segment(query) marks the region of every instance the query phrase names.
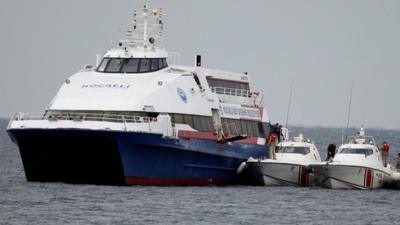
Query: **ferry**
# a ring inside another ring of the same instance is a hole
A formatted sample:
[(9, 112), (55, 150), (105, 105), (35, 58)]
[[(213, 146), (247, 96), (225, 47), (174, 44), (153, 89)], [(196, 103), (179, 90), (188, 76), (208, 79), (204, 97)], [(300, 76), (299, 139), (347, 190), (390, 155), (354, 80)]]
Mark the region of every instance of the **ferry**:
[(27, 181), (76, 183), (106, 185), (220, 185), (239, 184), (241, 180), (236, 172), (236, 168), (250, 157), (258, 158), (265, 155), (265, 139), (270, 129), (269, 119), (263, 103), (264, 93), (250, 90), (250, 75), (206, 68), (202, 66), (201, 55), (196, 57), (194, 66), (183, 66), (177, 65), (178, 54), (168, 52), (159, 44), (164, 36), (163, 8), (151, 10), (146, 4), (142, 9), (134, 12), (132, 25), (125, 31), (126, 37), (97, 60), (96, 65), (85, 65), (82, 70), (67, 78), (47, 108), (38, 113), (17, 113), (11, 119), (7, 129), (11, 138), (18, 146), (22, 160)]

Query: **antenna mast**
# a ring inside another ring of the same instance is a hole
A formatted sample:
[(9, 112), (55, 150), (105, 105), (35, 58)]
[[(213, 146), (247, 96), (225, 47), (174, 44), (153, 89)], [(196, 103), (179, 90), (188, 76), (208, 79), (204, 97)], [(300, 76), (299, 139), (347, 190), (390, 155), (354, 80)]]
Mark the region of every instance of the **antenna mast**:
[(287, 112), (285, 125), (286, 129), (288, 127), (288, 123), (290, 110), (291, 104), (292, 95), (293, 87), (293, 78), (291, 81), (290, 91), (288, 103), (288, 107)]
[(346, 132), (346, 141), (348, 136), (348, 131), (350, 119), (351, 111), (352, 98), (353, 92), (353, 82), (354, 84), (353, 79), (351, 83), (350, 95), (348, 109), (347, 121)]
[[(156, 9), (152, 10), (149, 9), (148, 5), (144, 5), (142, 11), (138, 11), (134, 10), (133, 16), (132, 27), (131, 29), (126, 30), (126, 40), (120, 40), (123, 42), (132, 47), (137, 47), (141, 45), (145, 48), (149, 47), (154, 48), (156, 40), (162, 40), (164, 33), (164, 24), (162, 19), (163, 13), (163, 9), (161, 8)], [(150, 19), (155, 19), (155, 23)]]
[(147, 47), (148, 35), (148, 6), (146, 5), (144, 5), (143, 10), (143, 42), (145, 47)]

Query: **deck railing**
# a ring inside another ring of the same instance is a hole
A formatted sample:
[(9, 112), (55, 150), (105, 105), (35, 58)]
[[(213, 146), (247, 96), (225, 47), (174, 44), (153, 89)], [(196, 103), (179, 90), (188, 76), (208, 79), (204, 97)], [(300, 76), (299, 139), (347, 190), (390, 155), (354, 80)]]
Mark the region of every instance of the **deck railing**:
[(42, 114), (38, 113), (19, 113), (14, 116), (12, 120), (43, 120), (56, 121), (60, 120), (83, 121), (101, 121), (110, 122), (131, 123), (148, 123), (156, 121), (156, 118), (152, 117), (146, 117), (126, 115), (119, 114), (103, 113), (79, 112), (47, 112)]
[(234, 96), (247, 97), (252, 97), (252, 93), (249, 90), (241, 89), (228, 88), (222, 87), (211, 87), (211, 91), (214, 93), (219, 94), (230, 95)]

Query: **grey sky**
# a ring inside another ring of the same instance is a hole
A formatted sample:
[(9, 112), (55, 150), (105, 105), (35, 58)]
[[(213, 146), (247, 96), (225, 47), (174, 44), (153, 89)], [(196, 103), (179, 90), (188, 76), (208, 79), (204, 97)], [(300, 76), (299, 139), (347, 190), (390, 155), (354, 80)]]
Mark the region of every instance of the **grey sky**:
[[(294, 89), (289, 123), (306, 125), (345, 126), (351, 79), (355, 82), (354, 87), (351, 122), (353, 126), (400, 128), (400, 75), (400, 1), (391, 0), (283, 1), (233, 1), (229, 0), (219, 1), (206, 0), (196, 1), (181, 0), (177, 1), (147, 1), (151, 8), (163, 7), (166, 33), (163, 43), (168, 50), (181, 53), (181, 64), (192, 65), (196, 54), (202, 54), (206, 67), (241, 72), (248, 71), (252, 76), (254, 89), (263, 89), (266, 96), (265, 103), (272, 121), (285, 122), (290, 82), (294, 79)], [(118, 29), (127, 27), (130, 22), (132, 9), (139, 9), (145, 1), (106, 1), (2, 0), (0, 8), (0, 50), (0, 117), (8, 117), (17, 111), (40, 112), (47, 105), (65, 79), (88, 63), (94, 63), (96, 54), (102, 53), (110, 47), (111, 39), (116, 42), (119, 36)]]

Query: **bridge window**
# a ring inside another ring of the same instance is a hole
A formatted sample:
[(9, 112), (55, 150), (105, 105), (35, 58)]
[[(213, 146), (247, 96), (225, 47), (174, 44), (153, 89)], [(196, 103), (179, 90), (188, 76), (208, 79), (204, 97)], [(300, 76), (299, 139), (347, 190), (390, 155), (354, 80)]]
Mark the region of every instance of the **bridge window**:
[(108, 72), (112, 73), (116, 73), (120, 72), (120, 69), (122, 65), (123, 61), (123, 59), (111, 59), (108, 64), (105, 71)]
[(141, 73), (152, 72), (160, 70), (168, 66), (167, 62), (165, 58), (103, 58), (103, 59), (98, 68), (97, 67), (97, 72), (112, 73)]
[(125, 62), (122, 68), (122, 73), (136, 73), (138, 72), (139, 64), (139, 59), (128, 59), (130, 60), (125, 60)]
[(155, 71), (158, 70), (159, 66), (158, 59), (151, 59), (151, 71)]
[(310, 153), (310, 149), (307, 147), (301, 147), (285, 146), (278, 146), (276, 152), (279, 153), (286, 153), (301, 154), (305, 155), (309, 153)]
[(104, 72), (105, 69), (107, 65), (110, 60), (109, 58), (104, 58), (100, 65), (99, 66), (97, 70), (100, 72)]
[(141, 59), (140, 66), (140, 72), (146, 72), (150, 71), (150, 61), (151, 63), (150, 59)]
[(340, 154), (358, 154), (369, 155), (373, 154), (373, 150), (371, 149), (361, 149), (349, 148), (345, 148), (340, 151)]

